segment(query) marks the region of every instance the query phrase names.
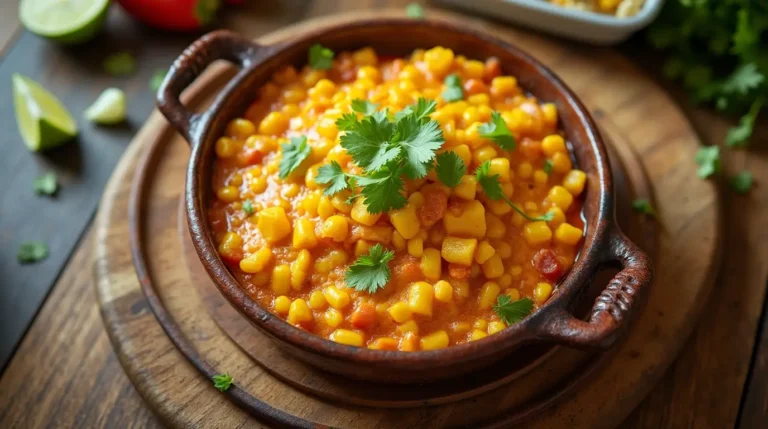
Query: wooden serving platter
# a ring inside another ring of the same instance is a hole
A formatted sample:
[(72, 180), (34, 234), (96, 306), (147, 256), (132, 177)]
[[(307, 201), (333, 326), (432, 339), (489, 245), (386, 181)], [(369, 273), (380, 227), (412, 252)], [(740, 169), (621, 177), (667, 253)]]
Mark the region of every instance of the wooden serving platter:
[[(526, 418), (526, 427), (614, 427), (636, 406), (664, 372), (691, 331), (715, 278), (720, 237), (717, 196), (711, 184), (696, 180), (693, 156), (699, 142), (684, 116), (660, 88), (617, 55), (605, 50), (580, 49), (521, 32), (501, 29), (462, 17), (462, 24), (481, 27), (522, 46), (556, 71), (590, 107), (617, 155), (613, 167), (619, 177), (619, 216), (631, 236), (646, 246), (655, 247), (656, 280), (646, 306), (626, 340), (602, 358), (566, 349), (552, 351), (545, 362), (529, 369), (500, 369), (494, 385), (483, 379), (458, 381), (452, 390), (422, 388), (420, 395), (398, 396), (396, 388), (383, 395), (370, 385), (370, 395), (361, 395), (366, 386), (332, 378), (287, 359), (248, 324), (227, 312), (201, 278), (179, 236), (179, 205), (188, 153), (185, 143), (157, 113), (153, 114), (127, 151), (108, 186), (96, 224), (94, 268), (98, 298), (108, 332), (125, 371), (149, 406), (171, 427), (259, 427), (263, 425), (352, 427), (505, 427)], [(187, 92), (186, 102), (201, 109), (231, 75), (231, 69), (214, 67)], [(633, 197), (650, 195), (644, 173), (651, 184), (659, 214), (660, 234), (649, 220), (631, 212), (627, 204)], [(260, 43), (271, 43), (299, 32), (361, 17), (359, 13), (301, 23), (260, 39)], [(237, 386), (224, 395), (215, 390), (206, 376), (225, 371), (235, 376)], [(131, 251), (146, 263), (138, 273), (131, 260)], [(146, 176), (136, 177), (138, 165), (147, 165)], [(131, 220), (140, 222), (141, 229), (130, 231)], [(401, 410), (373, 407), (410, 407)], [(455, 19), (442, 13), (440, 19)]]

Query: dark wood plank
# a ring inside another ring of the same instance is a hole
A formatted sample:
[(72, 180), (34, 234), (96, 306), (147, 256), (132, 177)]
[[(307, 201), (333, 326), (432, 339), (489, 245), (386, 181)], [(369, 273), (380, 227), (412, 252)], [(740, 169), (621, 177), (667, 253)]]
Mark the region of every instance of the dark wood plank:
[(760, 427), (768, 421), (768, 300), (764, 304), (761, 322), (749, 375), (742, 399), (741, 409), (737, 423), (737, 427), (746, 428)]

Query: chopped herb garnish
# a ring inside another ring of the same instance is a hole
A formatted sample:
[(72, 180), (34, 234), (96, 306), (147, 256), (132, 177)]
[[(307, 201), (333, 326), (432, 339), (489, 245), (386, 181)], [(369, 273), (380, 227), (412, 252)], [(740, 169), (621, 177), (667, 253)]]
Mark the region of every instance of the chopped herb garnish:
[(234, 379), (230, 375), (225, 373), (226, 374), (217, 374), (212, 377), (214, 383), (214, 387), (220, 391), (223, 392), (227, 391), (231, 386)]
[(494, 200), (502, 199), (524, 218), (529, 221), (551, 221), (554, 217), (554, 212), (551, 211), (537, 217), (531, 217), (515, 204), (510, 201), (502, 191), (498, 173), (490, 176), (490, 161), (488, 160), (481, 164), (475, 171), (475, 176), (483, 191), (489, 199)]
[(362, 187), (361, 193), (365, 198), (365, 205), (370, 213), (378, 213), (401, 208), (406, 204), (407, 200), (402, 193), (404, 186), (403, 175), (411, 179), (422, 179), (433, 166), (436, 152), (444, 143), (442, 132), (437, 122), (428, 118), (436, 106), (436, 102), (420, 99), (417, 103), (404, 109), (392, 119), (387, 111), (375, 111), (361, 102), (356, 104), (356, 110), (370, 112), (360, 119), (353, 113), (343, 115), (336, 123), (338, 128), (345, 132), (341, 137), (341, 145), (352, 158), (356, 165), (364, 169), (366, 175), (356, 176), (345, 175), (340, 167), (330, 166), (323, 169), (322, 184), (332, 184), (331, 190), (325, 191), (334, 193), (347, 188), (351, 188), (350, 179), (354, 179), (354, 184)]
[(477, 127), (481, 137), (487, 138), (492, 140), (501, 148), (505, 150), (513, 150), (515, 147), (515, 139), (509, 130), (501, 115), (495, 111), (491, 113), (491, 122), (483, 124)]
[(530, 298), (523, 298), (513, 302), (508, 295), (502, 294), (498, 296), (496, 304), (493, 307), (494, 312), (509, 326), (522, 320), (532, 312), (534, 304)]
[(464, 93), (462, 84), (461, 79), (457, 74), (451, 74), (446, 77), (444, 81), (445, 88), (442, 94), (442, 98), (447, 102), (451, 102), (460, 100), (464, 98)]
[(732, 188), (738, 193), (742, 194), (746, 194), (750, 191), (753, 184), (753, 175), (751, 172), (744, 170), (729, 179), (729, 183)]
[(136, 62), (134, 56), (127, 52), (120, 52), (109, 56), (104, 60), (103, 65), (105, 72), (113, 76), (125, 76), (134, 73), (136, 69)]
[(345, 281), (347, 286), (362, 292), (373, 293), (384, 287), (391, 277), (391, 273), (388, 264), (394, 257), (394, 251), (389, 250), (385, 250), (381, 244), (377, 243), (369, 249), (368, 255), (362, 255), (346, 270)]
[(407, 17), (414, 19), (424, 19), (424, 13), (423, 9), (421, 5), (417, 3), (409, 3), (405, 9), (405, 13)]
[(34, 182), (34, 192), (39, 195), (54, 196), (58, 188), (57, 177), (55, 173), (50, 172), (36, 178)]
[(454, 151), (440, 153), (437, 157), (436, 173), (439, 180), (447, 186), (453, 188), (459, 185), (466, 172), (466, 166), (460, 157), (455, 153)]
[(365, 100), (357, 99), (353, 99), (351, 102), (351, 107), (353, 111), (365, 115), (372, 115), (378, 109), (378, 105), (369, 101)]
[(155, 71), (155, 72), (150, 80), (149, 84), (150, 90), (156, 93), (164, 80), (168, 70), (159, 69)]
[(544, 164), (543, 165), (543, 171), (548, 175), (550, 175), (552, 171), (553, 167), (553, 164), (551, 160), (545, 160)]
[(311, 149), (307, 142), (307, 136), (301, 136), (299, 137), (290, 137), (290, 143), (282, 144), (282, 158), (279, 164), (279, 176), (282, 180), (287, 177), (298, 168), (301, 163), (309, 156)]
[(752, 104), (749, 110), (740, 120), (738, 125), (733, 127), (728, 130), (725, 140), (727, 146), (732, 147), (746, 147), (753, 132), (754, 124), (761, 109), (764, 101), (763, 97), (758, 97)]
[(332, 50), (323, 46), (319, 44), (315, 44), (309, 48), (309, 66), (314, 69), (323, 70), (332, 68), (332, 61), (335, 55)]
[(17, 259), (19, 263), (26, 264), (36, 263), (44, 259), (48, 256), (48, 246), (42, 242), (23, 242), (20, 246), (17, 252)]
[(703, 147), (699, 149), (695, 156), (695, 161), (699, 166), (697, 173), (698, 177), (704, 179), (708, 178), (714, 174), (719, 173), (721, 164), (720, 157), (720, 150), (718, 146), (710, 146), (708, 147)]
[(317, 183), (322, 184), (329, 185), (324, 191), (324, 195), (331, 196), (346, 189), (352, 189), (354, 186), (354, 179), (351, 175), (344, 173), (343, 168), (335, 161), (333, 161), (329, 164), (321, 166), (318, 170), (318, 174), (315, 179)]
[(632, 208), (636, 211), (647, 215), (652, 217), (656, 217), (656, 212), (648, 199), (643, 198), (637, 199), (632, 202)]
[(242, 204), (242, 208), (244, 212), (248, 215), (252, 215), (254, 212), (253, 202), (250, 200), (244, 200)]

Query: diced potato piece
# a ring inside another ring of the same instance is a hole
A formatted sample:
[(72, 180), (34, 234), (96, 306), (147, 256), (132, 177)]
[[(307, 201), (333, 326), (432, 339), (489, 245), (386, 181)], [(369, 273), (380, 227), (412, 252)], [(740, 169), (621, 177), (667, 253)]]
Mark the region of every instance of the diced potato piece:
[(419, 220), (414, 207), (410, 204), (405, 207), (406, 208), (389, 213), (389, 218), (392, 224), (400, 235), (407, 240), (413, 238), (419, 233), (420, 227)]
[(368, 212), (367, 207), (364, 202), (364, 198), (356, 198), (351, 210), (351, 215), (352, 219), (359, 223), (363, 225), (369, 226), (373, 226), (378, 221), (382, 214), (372, 214)]
[(447, 333), (443, 330), (440, 330), (426, 336), (422, 337), (420, 341), (420, 345), (422, 350), (435, 350), (444, 348), (448, 346), (449, 342), (449, 338)]
[(419, 237), (415, 237), (407, 241), (407, 250), (410, 255), (418, 258), (422, 257), (424, 248), (423, 247), (423, 239)]
[(477, 245), (477, 238), (463, 238), (448, 236), (443, 240), (441, 255), (447, 262), (468, 266), (472, 265)]
[(434, 292), (431, 284), (424, 282), (416, 282), (409, 287), (408, 304), (412, 312), (418, 314), (428, 316), (432, 316), (433, 304), (433, 298)]
[(455, 215), (450, 209), (446, 211), (443, 222), (446, 232), (450, 235), (462, 237), (469, 237), (482, 238), (486, 233), (486, 228), (485, 209), (483, 205), (480, 201), (475, 200), (466, 202), (463, 206), (463, 209), (460, 215)]
[(442, 263), (441, 258), (441, 253), (439, 250), (432, 248), (428, 248), (423, 250), (420, 266), (422, 272), (427, 280), (434, 281), (438, 280), (441, 275), (441, 267)]
[(343, 329), (337, 329), (330, 335), (330, 339), (338, 343), (353, 346), (362, 347), (364, 342), (363, 337), (360, 333), (354, 331)]
[(288, 236), (291, 232), (291, 225), (285, 212), (284, 208), (280, 206), (266, 208), (258, 213), (257, 227), (266, 241), (272, 243), (277, 242)]

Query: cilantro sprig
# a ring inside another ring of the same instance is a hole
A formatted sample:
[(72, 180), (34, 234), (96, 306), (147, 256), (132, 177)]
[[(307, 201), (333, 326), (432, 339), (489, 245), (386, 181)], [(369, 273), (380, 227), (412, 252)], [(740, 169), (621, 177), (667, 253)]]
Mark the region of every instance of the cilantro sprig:
[(369, 253), (365, 255), (361, 255), (347, 270), (345, 274), (345, 281), (347, 286), (362, 292), (373, 293), (384, 287), (391, 277), (391, 273), (388, 264), (394, 257), (394, 251), (389, 250), (385, 250), (382, 244), (378, 243), (369, 249)]
[(245, 214), (249, 216), (253, 214), (255, 210), (253, 204), (254, 203), (250, 200), (246, 200), (242, 202), (242, 208)]
[(58, 185), (56, 173), (50, 172), (36, 178), (34, 182), (34, 192), (38, 195), (54, 196), (58, 189)]
[(318, 44), (314, 44), (309, 48), (308, 61), (309, 65), (312, 69), (321, 70), (331, 69), (332, 63), (335, 53), (330, 49)]
[(475, 171), (475, 176), (483, 191), (488, 198), (492, 200), (497, 200), (502, 199), (514, 210), (527, 220), (532, 222), (539, 221), (551, 221), (554, 217), (554, 213), (550, 211), (540, 216), (534, 217), (530, 216), (515, 204), (510, 201), (503, 192), (501, 186), (498, 174), (490, 175), (490, 161), (484, 161)]
[(452, 74), (447, 76), (444, 80), (445, 88), (442, 94), (442, 98), (447, 102), (452, 102), (460, 100), (464, 98), (464, 93), (462, 84), (461, 79), (458, 74)]
[(751, 172), (744, 170), (733, 176), (729, 179), (729, 183), (732, 189), (736, 192), (740, 194), (747, 194), (751, 190), (753, 183), (753, 175)]
[(543, 171), (548, 175), (550, 175), (553, 169), (553, 163), (552, 161), (548, 159), (549, 160), (545, 160), (543, 166)]
[(480, 136), (486, 138), (490, 139), (496, 143), (501, 149), (508, 150), (513, 150), (515, 147), (515, 139), (501, 116), (498, 112), (495, 111), (491, 113), (491, 122), (480, 125), (478, 129)]
[(282, 158), (279, 164), (279, 178), (284, 179), (287, 177), (300, 166), (303, 161), (310, 155), (311, 149), (306, 136), (302, 136), (298, 137), (291, 137), (289, 143), (285, 143), (281, 145), (282, 149)]
[(718, 146), (710, 146), (706, 147), (701, 147), (695, 155), (695, 161), (699, 166), (697, 173), (698, 177), (704, 179), (708, 178), (715, 174), (719, 173), (721, 168), (720, 149)]
[(532, 312), (534, 304), (530, 298), (523, 298), (513, 302), (510, 297), (504, 294), (498, 296), (496, 304), (493, 307), (494, 312), (509, 326), (522, 320)]
[(460, 157), (453, 151), (443, 152), (437, 156), (436, 173), (439, 180), (447, 186), (453, 188), (459, 185), (466, 172), (466, 166)]
[(647, 215), (651, 217), (656, 217), (656, 211), (649, 200), (645, 198), (635, 199), (632, 203), (632, 208), (636, 211), (643, 214)]
[(224, 373), (225, 374), (218, 374), (213, 376), (212, 379), (214, 383), (214, 387), (220, 391), (223, 392), (227, 391), (231, 386), (234, 380), (233, 377), (228, 374)]
[(21, 244), (17, 252), (17, 259), (20, 264), (29, 264), (38, 262), (44, 260), (49, 254), (48, 246), (44, 242), (32, 241), (30, 242), (25, 242)]

